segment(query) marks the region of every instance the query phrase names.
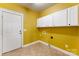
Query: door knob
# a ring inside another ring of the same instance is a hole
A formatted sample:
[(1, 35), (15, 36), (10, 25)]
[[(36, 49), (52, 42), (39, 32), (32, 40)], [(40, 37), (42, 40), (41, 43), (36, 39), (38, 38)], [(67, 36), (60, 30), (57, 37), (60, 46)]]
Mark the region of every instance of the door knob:
[(70, 25), (70, 24), (69, 23), (69, 25)]
[(22, 34), (22, 33), (21, 29), (19, 32), (21, 33), (18, 34)]

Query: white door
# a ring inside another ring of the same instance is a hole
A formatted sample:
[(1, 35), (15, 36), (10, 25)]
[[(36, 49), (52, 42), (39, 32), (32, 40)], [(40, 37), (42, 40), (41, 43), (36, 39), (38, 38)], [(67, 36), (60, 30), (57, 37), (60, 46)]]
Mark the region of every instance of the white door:
[(15, 49), (22, 47), (22, 31), (21, 33), (22, 29), (22, 23), (21, 25), (22, 21), (21, 23), (22, 17), (19, 15), (7, 12), (3, 12), (3, 53), (8, 52)]
[(78, 6), (76, 6), (68, 8), (68, 25), (69, 25), (73, 26), (78, 25), (79, 21), (78, 23)]
[(0, 10), (0, 56), (2, 52), (2, 12)]
[(54, 14), (54, 25), (57, 26), (67, 26), (67, 9), (59, 11), (55, 13)]

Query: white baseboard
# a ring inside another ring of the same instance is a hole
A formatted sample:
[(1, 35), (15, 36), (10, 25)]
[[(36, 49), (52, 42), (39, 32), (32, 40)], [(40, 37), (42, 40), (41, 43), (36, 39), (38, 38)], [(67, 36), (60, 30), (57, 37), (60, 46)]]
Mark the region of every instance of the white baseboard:
[[(72, 56), (78, 56), (74, 54), (65, 50), (64, 50), (53, 45), (50, 45), (50, 47), (55, 49), (67, 55)], [(48, 45), (48, 43), (42, 41), (38, 41), (43, 44)]]
[(39, 40), (37, 41), (35, 41), (31, 43), (24, 45), (22, 46), (25, 47), (30, 46), (39, 42)]
[[(70, 52), (57, 47), (53, 45), (50, 45), (50, 47), (57, 50), (58, 51), (70, 56), (78, 56)], [(39, 41), (35, 41), (31, 43), (25, 45), (22, 47), (26, 47), (40, 42), (41, 43), (48, 46), (48, 43), (44, 42), (45, 41), (37, 40)]]

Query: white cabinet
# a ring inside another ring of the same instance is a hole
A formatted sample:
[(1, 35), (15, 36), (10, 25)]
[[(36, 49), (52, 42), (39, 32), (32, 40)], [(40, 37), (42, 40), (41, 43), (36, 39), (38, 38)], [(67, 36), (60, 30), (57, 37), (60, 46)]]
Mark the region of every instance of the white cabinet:
[(73, 26), (78, 26), (79, 25), (79, 21), (78, 17), (79, 15), (78, 8), (79, 10), (78, 6), (75, 6), (68, 8), (68, 25)]
[(37, 27), (41, 27), (42, 25), (42, 19), (40, 18), (38, 19), (37, 20)]
[(67, 26), (67, 9), (63, 10), (62, 10), (48, 15), (44, 17), (38, 19), (37, 22), (37, 27), (47, 27), (60, 26)]
[(37, 20), (37, 27), (51, 27), (53, 24), (53, 20), (52, 22), (53, 17), (51, 15), (47, 15), (47, 16), (40, 18)]
[(54, 25), (53, 22), (53, 17), (50, 13), (50, 15), (46, 16), (44, 20), (44, 23), (45, 27), (50, 27)]
[(78, 20), (79, 16), (78, 18), (79, 14), (79, 10), (78, 12), (79, 8), (78, 6), (72, 6), (72, 7), (62, 10), (55, 12), (46, 16), (39, 19), (38, 20), (37, 24), (38, 26), (36, 27), (54, 27), (57, 26), (55, 27), (60, 26), (79, 26), (79, 18)]
[(62, 10), (54, 13), (54, 25), (57, 26), (67, 26), (67, 9), (63, 10)]
[(37, 21), (37, 27), (45, 27), (46, 26), (45, 21), (45, 17), (41, 17), (43, 18), (39, 18)]

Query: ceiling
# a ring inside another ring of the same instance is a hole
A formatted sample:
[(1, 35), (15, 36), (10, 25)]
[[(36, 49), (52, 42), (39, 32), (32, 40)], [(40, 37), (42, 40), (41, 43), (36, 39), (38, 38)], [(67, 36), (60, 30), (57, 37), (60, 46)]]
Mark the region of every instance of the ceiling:
[(53, 5), (55, 5), (55, 3), (20, 3), (22, 6), (27, 7), (35, 11), (39, 11), (38, 12), (48, 8), (49, 7)]

